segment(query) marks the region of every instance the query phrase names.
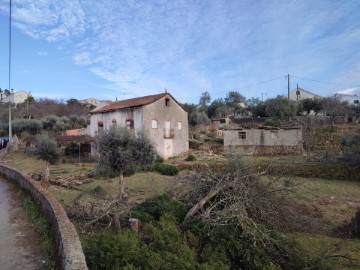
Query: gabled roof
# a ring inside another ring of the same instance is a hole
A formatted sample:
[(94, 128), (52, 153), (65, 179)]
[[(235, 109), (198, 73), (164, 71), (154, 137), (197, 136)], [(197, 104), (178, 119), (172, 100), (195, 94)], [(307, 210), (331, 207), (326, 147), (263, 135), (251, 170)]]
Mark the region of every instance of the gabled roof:
[(295, 92), (295, 94), (297, 90), (302, 91), (300, 92), (305, 92), (311, 95), (313, 95), (317, 97), (322, 97), (319, 95), (304, 89), (300, 87), (293, 89), (289, 92), (291, 93)]
[(168, 95), (171, 96), (170, 94), (166, 93), (162, 93), (160, 94), (152, 95), (135, 98), (124, 100), (113, 102), (110, 104), (98, 109), (94, 109), (91, 113), (99, 113), (113, 111), (119, 109), (123, 109), (127, 108), (138, 107), (150, 104)]

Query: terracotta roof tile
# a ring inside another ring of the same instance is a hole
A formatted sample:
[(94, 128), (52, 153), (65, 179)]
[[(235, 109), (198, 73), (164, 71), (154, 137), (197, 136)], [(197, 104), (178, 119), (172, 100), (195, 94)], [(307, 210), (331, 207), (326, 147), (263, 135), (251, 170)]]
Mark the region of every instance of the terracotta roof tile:
[(150, 104), (156, 101), (165, 96), (170, 95), (167, 93), (162, 93), (160, 94), (152, 95), (136, 98), (129, 99), (125, 100), (117, 101), (103, 107), (96, 110), (92, 111), (92, 113), (106, 112), (115, 110), (120, 109), (143, 106)]

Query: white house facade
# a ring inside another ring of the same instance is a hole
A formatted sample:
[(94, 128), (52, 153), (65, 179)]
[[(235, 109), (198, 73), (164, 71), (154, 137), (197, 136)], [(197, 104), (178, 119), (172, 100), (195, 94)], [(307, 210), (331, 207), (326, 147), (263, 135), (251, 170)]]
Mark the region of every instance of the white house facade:
[(299, 87), (297, 87), (289, 92), (289, 96), (290, 100), (296, 101), (304, 99), (306, 99), (311, 98), (309, 99), (318, 98), (322, 98), (322, 97), (318, 95), (307, 90), (303, 89)]
[(94, 109), (91, 113), (91, 117), (89, 131), (91, 136), (94, 137), (100, 133), (107, 130), (113, 125), (127, 126), (129, 130), (136, 134), (141, 131), (146, 133), (155, 146), (159, 155), (166, 159), (187, 152), (189, 148), (188, 135), (188, 114), (180, 104), (168, 93), (153, 95), (136, 98), (114, 102), (104, 107)]
[(4, 92), (1, 92), (0, 95), (0, 103), (8, 103), (10, 97), (10, 103), (16, 104), (23, 103), (27, 100), (27, 98), (31, 96), (32, 95), (28, 92), (23, 91), (15, 92), (12, 89), (9, 96), (6, 96)]

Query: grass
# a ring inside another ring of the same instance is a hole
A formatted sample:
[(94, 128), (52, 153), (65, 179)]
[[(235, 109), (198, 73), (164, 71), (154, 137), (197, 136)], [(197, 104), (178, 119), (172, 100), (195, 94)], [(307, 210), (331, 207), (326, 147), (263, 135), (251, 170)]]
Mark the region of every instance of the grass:
[(360, 183), (358, 182), (334, 180), (330, 180), (314, 178), (304, 178), (296, 177), (294, 182), (298, 183), (297, 192), (300, 197), (299, 202), (305, 204), (311, 204), (317, 207), (321, 211), (323, 218), (335, 228), (343, 225), (353, 217), (357, 209), (360, 208)]
[[(343, 256), (353, 258), (360, 258), (360, 239), (342, 240), (336, 233), (339, 227), (350, 221), (360, 206), (360, 181), (333, 180), (314, 178), (291, 177), (297, 185), (296, 192), (297, 201), (302, 204), (310, 206), (320, 212), (320, 218), (324, 225), (318, 234), (297, 232), (286, 235), (293, 239), (306, 250), (315, 257), (320, 258), (329, 269), (357, 269)], [(137, 203), (174, 187), (177, 182), (175, 177), (162, 175), (153, 172), (139, 173), (125, 178), (125, 191), (129, 196), (132, 202)], [(95, 187), (100, 186), (109, 194), (116, 195), (118, 191), (118, 178), (100, 179), (93, 178), (92, 182), (71, 188), (65, 188), (53, 185), (49, 190), (64, 205), (68, 204), (79, 195), (94, 189)], [(7, 156), (7, 164), (26, 173), (41, 172), (45, 169), (45, 163), (25, 155), (21, 151)], [(51, 177), (65, 177), (90, 172), (95, 164), (84, 164), (80, 166), (76, 164), (61, 163), (50, 167)], [(300, 168), (304, 161), (304, 157), (278, 157), (273, 159), (274, 164), (297, 163)], [(204, 158), (196, 152), (197, 162), (208, 164), (215, 159), (219, 162), (224, 161), (224, 157), (215, 156), (212, 160)], [(336, 257), (323, 258), (324, 254), (333, 247), (337, 247), (331, 254), (336, 255), (345, 255)], [(167, 161), (167, 163), (183, 163), (184, 156)], [(254, 161), (264, 161), (270, 159), (258, 157)], [(179, 173), (183, 176), (186, 170)]]
[(346, 269), (359, 269), (360, 265), (360, 239), (349, 239), (341, 238), (339, 228), (348, 223), (355, 214), (356, 210), (360, 207), (360, 183), (356, 182), (339, 180), (330, 180), (314, 178), (306, 178), (294, 177), (294, 181), (297, 185), (296, 190), (298, 204), (299, 203), (312, 206), (319, 211), (322, 222), (322, 226), (317, 234), (313, 233), (297, 232), (286, 235), (300, 245), (300, 247), (313, 257), (319, 258), (327, 269), (341, 270)]
[(360, 239), (351, 239), (343, 240), (336, 237), (329, 236), (325, 235), (314, 234), (300, 233), (293, 233), (291, 234), (286, 234), (289, 238), (294, 240), (298, 243), (300, 247), (313, 257), (319, 258), (322, 262), (326, 269), (339, 270), (352, 270), (359, 269), (360, 265)]
[[(125, 192), (129, 194), (129, 196), (133, 202), (137, 203), (142, 201), (149, 197), (162, 193), (174, 186), (176, 182), (174, 177), (161, 175), (154, 172), (148, 172), (146, 173), (135, 173), (137, 174), (125, 178)], [(96, 186), (100, 185), (105, 190), (107, 194), (114, 195), (118, 194), (119, 185), (117, 177), (109, 179), (101, 179), (93, 178), (86, 184), (71, 188), (65, 188), (58, 186), (52, 186), (49, 190), (61, 203), (62, 205), (66, 205), (82, 193), (93, 190)], [(31, 156), (26, 155), (22, 152), (18, 151), (7, 156), (6, 161), (7, 159), (6, 165), (16, 168), (26, 174), (35, 173), (42, 173), (45, 169), (45, 162), (37, 159)], [(82, 164), (80, 165), (76, 163), (60, 163), (50, 166), (50, 174), (52, 178), (74, 176), (86, 173), (92, 171), (95, 163)]]
[(46, 263), (47, 269), (55, 269), (56, 264), (55, 261), (55, 243), (50, 231), (47, 219), (41, 214), (30, 196), (26, 195), (23, 191), (19, 191), (20, 195), (22, 199), (22, 203), (24, 208), (27, 212), (30, 218), (30, 220), (35, 226), (37, 230), (40, 234), (42, 238), (43, 247), (46, 254)]

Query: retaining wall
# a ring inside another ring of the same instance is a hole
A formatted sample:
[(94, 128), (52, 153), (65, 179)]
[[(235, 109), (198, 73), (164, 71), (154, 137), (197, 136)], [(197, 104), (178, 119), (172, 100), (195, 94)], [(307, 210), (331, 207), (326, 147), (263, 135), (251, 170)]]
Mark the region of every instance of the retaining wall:
[(68, 270), (83, 270), (88, 269), (85, 260), (85, 258), (78, 235), (74, 226), (69, 220), (66, 213), (61, 205), (56, 198), (52, 195), (38, 183), (14, 169), (0, 164), (0, 176), (8, 180), (17, 182), (33, 199), (50, 222), (51, 230), (55, 239), (56, 248), (57, 264), (59, 269)]

